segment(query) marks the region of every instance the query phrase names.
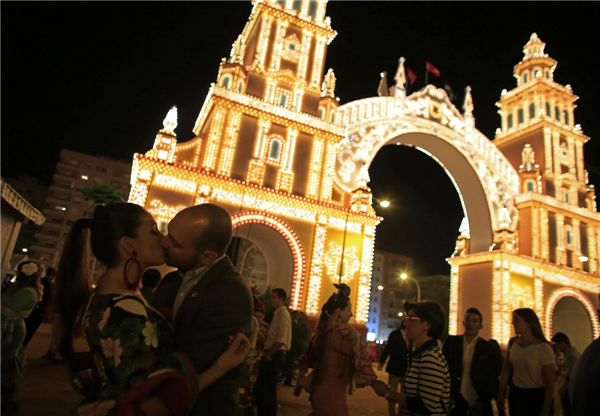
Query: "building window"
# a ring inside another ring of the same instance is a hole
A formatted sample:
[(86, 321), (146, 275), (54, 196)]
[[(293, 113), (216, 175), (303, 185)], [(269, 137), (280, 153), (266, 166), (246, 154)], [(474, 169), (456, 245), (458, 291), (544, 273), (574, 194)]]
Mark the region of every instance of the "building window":
[(325, 115), (325, 111), (321, 106), (318, 110), (318, 116), (320, 119), (324, 119)]
[(300, 11), (301, 9), (302, 1), (294, 0), (292, 6), (294, 10)]
[(550, 79), (550, 74), (549, 70), (544, 71), (546, 72), (546, 78), (549, 79)]
[(523, 109), (519, 109), (518, 112), (518, 123), (521, 124), (524, 122), (524, 114)]
[(106, 173), (107, 169), (104, 167), (98, 167), (100, 166), (96, 167), (96, 172), (105, 173)]
[(555, 119), (559, 121), (560, 121), (560, 111), (558, 107), (555, 107)]
[(287, 0), (278, 0), (277, 2), (283, 7), (285, 7), (286, 1)]
[(268, 159), (274, 161), (279, 162), (281, 153), (281, 147), (282, 145), (280, 140), (278, 139), (271, 139), (269, 147)]
[(551, 117), (551, 106), (549, 102), (546, 102), (546, 115), (549, 117)]
[(55, 206), (55, 210), (60, 211), (66, 211), (66, 207), (62, 206)]
[(569, 125), (569, 115), (567, 111), (566, 110), (563, 112), (564, 118), (564, 123), (567, 125)]
[(527, 181), (527, 192), (535, 192), (535, 185), (534, 181)]
[(509, 114), (507, 120), (508, 127), (509, 129), (513, 127), (513, 115), (511, 114)]
[(377, 319), (374, 317), (373, 316), (372, 321), (373, 323), (377, 323)]
[(566, 227), (565, 238), (565, 243), (567, 247), (572, 247), (573, 243), (572, 238), (572, 231), (569, 225), (567, 229)]
[(378, 297), (374, 297), (373, 300), (374, 302), (378, 302)]
[(330, 116), (330, 122), (333, 123), (334, 123), (335, 119), (336, 112), (332, 110)]
[(308, 11), (308, 15), (314, 19), (316, 18), (316, 15), (318, 3), (316, 0), (310, 0), (309, 3)]
[(70, 163), (75, 166), (79, 166), (79, 162), (74, 160), (71, 160)]
[(241, 80), (239, 80), (237, 86), (237, 92), (242, 92), (243, 85), (243, 81)]
[(279, 100), (279, 106), (283, 107), (287, 107), (288, 99), (289, 98), (287, 93), (281, 93)]
[(529, 106), (529, 118), (532, 119), (535, 117), (535, 104), (533, 103), (532, 102)]
[(525, 72), (523, 78), (523, 82), (526, 83), (528, 82), (528, 74), (529, 73)]
[(89, 177), (87, 175), (83, 175), (82, 174), (81, 179), (85, 180), (89, 180)]
[(231, 76), (227, 75), (225, 75), (222, 80), (221, 86), (224, 88), (229, 89), (231, 84)]
[(569, 192), (567, 191), (565, 191), (565, 202), (568, 203), (569, 203)]
[(377, 313), (377, 308), (375, 308), (377, 307), (373, 308), (373, 313)]
[(539, 69), (535, 69), (534, 72), (534, 78), (537, 78), (541, 76), (541, 73)]

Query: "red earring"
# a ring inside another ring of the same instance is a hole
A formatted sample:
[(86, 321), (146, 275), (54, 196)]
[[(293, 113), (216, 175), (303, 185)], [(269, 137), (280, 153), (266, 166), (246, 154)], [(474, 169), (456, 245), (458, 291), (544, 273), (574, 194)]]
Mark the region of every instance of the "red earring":
[[(124, 266), (123, 276), (124, 278), (124, 282), (127, 288), (131, 290), (135, 290), (139, 285), (142, 278), (142, 274), (141, 265), (139, 261), (135, 258), (137, 255), (135, 249), (132, 254), (132, 257), (127, 260)], [(131, 261), (137, 265), (139, 271), (139, 275), (137, 279), (133, 282), (129, 282), (127, 274), (127, 269)]]

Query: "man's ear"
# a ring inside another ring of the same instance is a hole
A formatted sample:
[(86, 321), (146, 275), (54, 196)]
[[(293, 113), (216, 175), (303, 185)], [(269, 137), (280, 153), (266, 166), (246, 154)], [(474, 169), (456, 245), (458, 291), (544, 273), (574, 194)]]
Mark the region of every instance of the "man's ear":
[(211, 263), (217, 258), (220, 256), (215, 252), (211, 250), (206, 250), (201, 254), (202, 258), (201, 262), (203, 265), (207, 265)]

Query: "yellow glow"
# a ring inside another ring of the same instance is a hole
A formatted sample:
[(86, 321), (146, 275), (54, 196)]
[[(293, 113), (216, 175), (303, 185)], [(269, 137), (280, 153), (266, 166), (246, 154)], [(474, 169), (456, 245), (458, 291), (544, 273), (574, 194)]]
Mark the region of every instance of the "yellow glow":
[(390, 206), (390, 202), (386, 200), (380, 202), (380, 205), (385, 208)]
[(408, 277), (406, 273), (403, 273), (399, 276), (403, 279), (407, 279), (407, 277)]

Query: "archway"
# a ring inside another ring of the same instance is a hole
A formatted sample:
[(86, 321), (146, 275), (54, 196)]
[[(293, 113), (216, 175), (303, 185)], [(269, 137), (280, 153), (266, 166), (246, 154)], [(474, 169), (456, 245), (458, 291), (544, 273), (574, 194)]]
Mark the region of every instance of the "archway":
[(267, 213), (255, 211), (247, 211), (232, 216), (233, 229), (238, 231), (238, 237), (245, 238), (260, 248), (267, 262), (267, 274), (266, 285), (281, 287), (288, 291), (290, 299), (290, 308), (300, 310), (302, 301), (306, 266), (305, 253), (299, 238), (290, 226), (277, 217)]
[(553, 292), (548, 302), (545, 321), (546, 331), (549, 338), (558, 332), (563, 332), (570, 338), (571, 344), (581, 352), (595, 339), (600, 336), (600, 326), (598, 322), (598, 316), (594, 307), (590, 300), (581, 292), (575, 288), (566, 287)]
[(365, 173), (379, 149), (385, 145), (398, 144), (413, 146), (427, 153), (441, 165), (452, 179), (459, 193), (470, 232), (470, 253), (489, 251), (493, 241), (494, 232), (501, 229), (515, 230), (519, 213), (514, 204), (514, 199), (518, 193), (519, 179), (518, 174), (503, 154), (481, 133), (475, 129), (469, 93), (464, 116), (452, 105), (444, 91), (429, 84), (426, 88), (403, 99), (388, 97), (371, 98), (353, 102), (341, 107), (338, 113), (338, 121), (349, 128), (347, 138), (342, 141), (336, 160), (336, 184), (344, 191), (349, 192), (358, 187), (365, 177)]

